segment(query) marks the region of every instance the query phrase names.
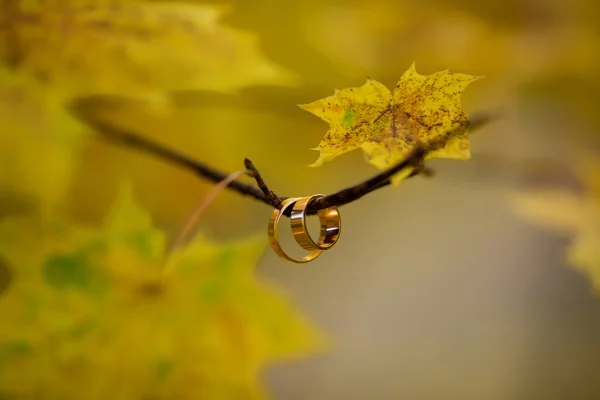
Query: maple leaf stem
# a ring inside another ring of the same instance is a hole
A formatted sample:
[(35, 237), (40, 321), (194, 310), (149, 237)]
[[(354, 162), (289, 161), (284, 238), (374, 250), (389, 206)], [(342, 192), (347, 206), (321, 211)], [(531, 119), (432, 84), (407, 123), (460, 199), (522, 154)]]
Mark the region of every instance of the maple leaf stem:
[[(416, 146), (404, 160), (364, 181), (324, 197), (315, 199), (307, 207), (306, 213), (310, 215), (316, 214), (319, 210), (334, 206), (341, 206), (352, 202), (378, 189), (390, 185), (392, 176), (408, 168), (414, 168), (409, 177), (421, 174), (430, 175), (432, 171), (423, 165), (426, 154), (444, 145), (453, 135), (464, 131), (464, 126), (459, 126), (442, 135), (439, 140), (429, 144)], [(221, 172), (211, 167), (142, 137), (132, 132), (92, 118), (78, 116), (86, 123), (95, 129), (105, 137), (135, 149), (143, 150), (166, 161), (180, 166), (191, 171), (208, 180), (217, 184), (227, 179), (230, 174)], [(260, 173), (251, 160), (246, 158), (244, 162), (248, 175), (254, 178), (257, 185), (249, 184), (234, 180), (228, 182), (226, 188), (254, 198), (272, 207), (280, 208), (281, 202), (288, 197), (280, 197), (267, 186)], [(472, 117), (468, 127), (472, 131), (481, 127), (497, 117), (493, 113), (483, 112)], [(289, 217), (290, 211), (284, 214)]]

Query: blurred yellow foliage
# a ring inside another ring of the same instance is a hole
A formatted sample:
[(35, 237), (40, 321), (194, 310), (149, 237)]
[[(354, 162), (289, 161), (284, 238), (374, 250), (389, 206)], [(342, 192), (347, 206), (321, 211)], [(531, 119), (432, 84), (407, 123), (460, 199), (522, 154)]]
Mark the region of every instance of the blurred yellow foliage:
[(66, 103), (94, 95), (142, 100), (137, 104), (153, 116), (169, 114), (171, 92), (179, 90), (206, 90), (228, 92), (253, 84), (295, 85), (299, 81), (296, 75), (269, 60), (260, 52), (256, 35), (222, 25), (220, 19), (225, 11), (224, 7), (180, 2), (123, 0), (119, 1), (81, 0), (52, 1), (20, 0), (0, 3), (0, 104), (0, 153), (3, 165), (0, 181), (0, 189), (10, 190), (37, 200), (43, 208), (57, 207), (64, 198), (74, 171), (79, 151), (86, 142), (83, 127), (65, 111)]
[(208, 5), (177, 2), (132, 0), (110, 1), (87, 0), (47, 1), (22, 0), (3, 3), (1, 10), (6, 20), (0, 31), (4, 38), (0, 56), (8, 66), (26, 71), (34, 78), (46, 83), (67, 99), (92, 95), (116, 95), (145, 98), (162, 97), (169, 91), (207, 89), (220, 91), (236, 89), (249, 84), (287, 83), (292, 84), (298, 81), (296, 76), (271, 62), (258, 50), (257, 37), (247, 32), (242, 32), (219, 24), (224, 9)]
[[(81, 399), (134, 398), (173, 399), (255, 399), (267, 397), (258, 381), (261, 370), (267, 364), (313, 353), (324, 345), (323, 338), (294, 309), (280, 291), (255, 277), (254, 266), (264, 251), (265, 239), (263, 234), (234, 242), (214, 243), (201, 234), (168, 258), (164, 255), (165, 237), (153, 225), (149, 214), (135, 203), (130, 188), (123, 185), (118, 201), (101, 228), (78, 226), (61, 219), (41, 222), (32, 217), (6, 217), (0, 224), (0, 266), (5, 272), (0, 283), (0, 397)], [(170, 264), (173, 272), (163, 275), (165, 261)]]
[[(400, 79), (392, 93), (382, 84), (370, 78), (362, 87), (338, 90), (331, 96), (300, 107), (314, 114), (330, 124), (330, 128), (316, 149), (320, 152), (319, 158), (311, 166), (319, 166), (347, 152), (360, 148), (364, 151), (368, 162), (382, 170), (388, 168), (404, 159), (411, 150), (418, 144), (426, 145), (443, 137), (450, 130), (462, 127), (458, 134), (448, 138), (443, 147), (429, 153), (427, 158), (446, 158), (469, 159), (470, 153), (467, 132), (468, 120), (460, 106), (460, 96), (467, 86), (480, 77), (443, 71), (427, 76), (417, 74), (414, 62)], [(396, 185), (412, 171), (408, 170), (394, 176), (392, 182)]]
[[(165, 258), (165, 234), (153, 225), (151, 214), (135, 204), (130, 186), (122, 187), (102, 227), (82, 224), (68, 217), (70, 203), (65, 201), (77, 185), (76, 178), (86, 158), (91, 127), (70, 115), (69, 104), (96, 97), (114, 110), (128, 109), (123, 104), (131, 104), (147, 118), (165, 119), (178, 109), (172, 101), (175, 91), (204, 91), (230, 93), (252, 84), (295, 86), (298, 76), (270, 61), (260, 50), (256, 35), (221, 24), (225, 8), (184, 2), (75, 0), (59, 1), (20, 0), (0, 3), (0, 188), (2, 217), (0, 226), (0, 397), (71, 399), (132, 398), (265, 398), (258, 376), (265, 365), (293, 357), (310, 355), (324, 340), (276, 288), (257, 278), (253, 269), (267, 244), (263, 235), (219, 243), (199, 234), (186, 247)], [(36, 208), (21, 215), (4, 215), (4, 195), (35, 201)], [(75, 203), (94, 208), (89, 198), (81, 197)], [(172, 272), (164, 276), (165, 263), (170, 264)], [(119, 182), (127, 171), (119, 171), (115, 177)]]
[(567, 235), (574, 238), (567, 252), (566, 260), (568, 264), (573, 266), (587, 275), (591, 281), (596, 291), (600, 294), (600, 162), (597, 157), (587, 158), (577, 169), (577, 175), (584, 189), (580, 194), (566, 189), (552, 188), (537, 189), (511, 195), (513, 206), (516, 212), (525, 219), (556, 234)]
[(21, 72), (11, 72), (1, 67), (0, 68), (0, 192), (8, 191), (23, 197), (31, 197), (40, 200), (39, 205), (43, 214), (57, 207), (69, 185), (71, 175), (77, 156), (75, 151), (84, 143), (83, 126), (69, 115), (63, 106), (59, 95), (53, 91), (48, 91), (44, 85), (30, 79), (28, 75)]

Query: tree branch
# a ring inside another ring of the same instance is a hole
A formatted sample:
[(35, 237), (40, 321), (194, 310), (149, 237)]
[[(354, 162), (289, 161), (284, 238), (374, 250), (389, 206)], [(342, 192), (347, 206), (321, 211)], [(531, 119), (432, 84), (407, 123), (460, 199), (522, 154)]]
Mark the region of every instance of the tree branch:
[(415, 168), (408, 177), (412, 177), (422, 173), (430, 176), (433, 172), (424, 166), (424, 160), (427, 154), (432, 151), (442, 147), (453, 137), (463, 133), (466, 127), (472, 132), (479, 129), (493, 120), (498, 118), (499, 114), (491, 112), (481, 112), (472, 116), (467, 127), (460, 125), (440, 136), (438, 140), (425, 144), (419, 144), (408, 154), (406, 158), (388, 169), (383, 171), (364, 181), (353, 186), (324, 197), (316, 199), (307, 205), (306, 214), (315, 214), (318, 210), (334, 206), (340, 206), (355, 201), (377, 189), (390, 185), (392, 176), (401, 171), (408, 168)]
[[(463, 133), (466, 126), (462, 124), (443, 135), (436, 141), (426, 144), (417, 145), (404, 160), (364, 181), (357, 184), (321, 198), (316, 199), (309, 204), (306, 210), (307, 214), (316, 214), (319, 210), (334, 206), (341, 206), (352, 202), (378, 189), (390, 185), (392, 176), (408, 168), (412, 168), (409, 178), (420, 174), (429, 175), (433, 172), (424, 166), (425, 157), (429, 152), (443, 147), (451, 137)], [(141, 137), (136, 134), (96, 119), (85, 117), (75, 112), (80, 119), (94, 128), (106, 138), (128, 146), (132, 148), (145, 151), (166, 161), (187, 169), (212, 182), (217, 183), (227, 178), (229, 174), (221, 172), (207, 165), (192, 159), (174, 150), (168, 149), (156, 143)], [(251, 160), (245, 158), (244, 163), (249, 175), (255, 179), (258, 186), (234, 180), (228, 184), (227, 188), (235, 191), (240, 194), (252, 197), (272, 207), (279, 208), (281, 203), (286, 197), (277, 196), (266, 184)], [(495, 113), (483, 112), (473, 116), (468, 124), (469, 131), (473, 131), (480, 128), (498, 117)]]
[(260, 173), (253, 163), (249, 158), (245, 158), (244, 163), (246, 168), (249, 172), (249, 175), (253, 177), (256, 181), (258, 186), (262, 191), (269, 204), (279, 209), (281, 205), (281, 201), (277, 195), (267, 186)]
[[(104, 138), (114, 141), (119, 144), (124, 144), (134, 149), (142, 150), (159, 158), (189, 170), (212, 182), (217, 183), (226, 179), (229, 175), (200, 162), (194, 160), (174, 150), (163, 147), (161, 145), (140, 137), (133, 133), (104, 122), (88, 118), (82, 120), (102, 134)], [(227, 187), (234, 190), (240, 194), (252, 197), (269, 205), (272, 205), (258, 186), (234, 180)]]

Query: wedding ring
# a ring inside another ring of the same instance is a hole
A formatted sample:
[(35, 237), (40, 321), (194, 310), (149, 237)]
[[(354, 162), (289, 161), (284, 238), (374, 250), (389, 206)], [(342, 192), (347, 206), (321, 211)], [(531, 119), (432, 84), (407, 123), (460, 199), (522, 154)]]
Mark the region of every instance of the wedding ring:
[(279, 243), (278, 232), (278, 227), (280, 219), (284, 212), (297, 201), (301, 198), (288, 198), (282, 202), (282, 205), (281, 209), (274, 209), (269, 220), (268, 231), (269, 241), (271, 246), (278, 256), (288, 261), (296, 263), (306, 263), (315, 259), (322, 254), (322, 250), (316, 249), (311, 249), (308, 254), (301, 259), (295, 259), (286, 254), (281, 247)]
[(290, 224), (293, 235), (297, 243), (306, 250), (324, 250), (332, 248), (337, 242), (341, 233), (341, 217), (337, 207), (330, 207), (326, 209), (320, 210), (317, 213), (320, 223), (320, 236), (317, 242), (312, 239), (306, 227), (305, 215), (305, 211), (309, 203), (316, 198), (325, 197), (324, 193), (298, 199), (294, 204), (290, 219)]

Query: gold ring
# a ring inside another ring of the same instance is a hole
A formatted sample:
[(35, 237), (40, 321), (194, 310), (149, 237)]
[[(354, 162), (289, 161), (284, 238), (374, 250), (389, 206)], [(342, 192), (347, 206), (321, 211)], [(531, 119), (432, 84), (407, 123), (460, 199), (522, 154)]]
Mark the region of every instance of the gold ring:
[(288, 198), (282, 202), (282, 206), (281, 209), (274, 209), (269, 220), (268, 231), (269, 241), (271, 246), (278, 256), (288, 261), (296, 263), (306, 263), (315, 259), (322, 254), (322, 250), (314, 249), (309, 252), (309, 254), (300, 259), (295, 259), (287, 255), (280, 246), (278, 236), (278, 229), (279, 221), (286, 209), (301, 198)]
[(326, 209), (320, 210), (317, 213), (320, 223), (320, 236), (317, 242), (312, 239), (306, 228), (305, 213), (306, 208), (311, 201), (316, 198), (325, 197), (325, 194), (316, 194), (312, 196), (300, 198), (294, 204), (290, 219), (290, 224), (294, 238), (299, 245), (306, 250), (324, 250), (332, 248), (337, 242), (341, 233), (341, 217), (337, 207), (330, 207)]

